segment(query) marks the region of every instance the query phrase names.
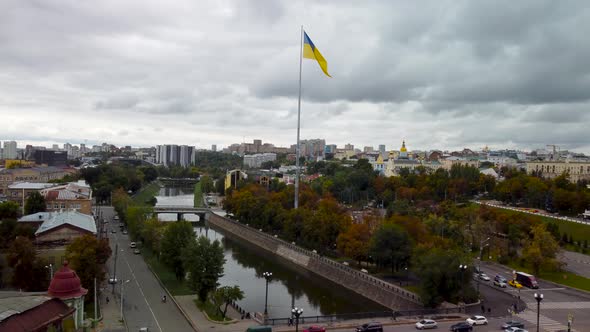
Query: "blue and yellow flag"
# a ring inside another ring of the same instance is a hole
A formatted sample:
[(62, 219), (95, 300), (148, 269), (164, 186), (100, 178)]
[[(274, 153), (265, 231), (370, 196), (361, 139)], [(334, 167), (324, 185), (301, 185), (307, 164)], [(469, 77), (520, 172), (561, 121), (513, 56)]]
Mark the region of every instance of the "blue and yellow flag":
[(329, 77), (331, 77), (329, 73), (328, 74), (327, 62), (319, 51), (315, 46), (305, 31), (304, 34), (303, 57), (308, 59), (312, 59), (316, 60), (324, 73)]

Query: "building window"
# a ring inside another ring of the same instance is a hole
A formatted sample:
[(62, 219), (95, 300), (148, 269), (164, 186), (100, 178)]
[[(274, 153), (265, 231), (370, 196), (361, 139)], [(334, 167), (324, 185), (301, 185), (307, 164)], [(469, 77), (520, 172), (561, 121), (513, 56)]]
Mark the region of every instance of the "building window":
[(61, 203), (61, 208), (64, 209), (66, 208), (66, 204), (65, 203)]
[(54, 209), (59, 209), (59, 204), (57, 203), (54, 204)]

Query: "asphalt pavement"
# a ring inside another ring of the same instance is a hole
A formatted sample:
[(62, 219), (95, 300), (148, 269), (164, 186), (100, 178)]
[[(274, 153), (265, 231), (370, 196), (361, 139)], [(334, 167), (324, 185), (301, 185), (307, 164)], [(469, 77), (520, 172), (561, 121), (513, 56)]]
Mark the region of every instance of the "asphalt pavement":
[[(107, 265), (109, 276), (113, 276), (114, 260), (116, 244), (118, 244), (118, 251), (116, 276), (119, 281), (115, 288), (115, 296), (119, 297), (121, 292), (121, 280), (124, 281), (123, 290), (123, 314), (128, 331), (137, 331), (142, 327), (148, 327), (150, 331), (165, 332), (169, 331), (190, 332), (194, 331), (180, 311), (172, 301), (162, 302), (162, 297), (165, 292), (144, 261), (141, 255), (135, 255), (130, 247), (131, 242), (128, 235), (123, 235), (117, 222), (113, 222), (114, 211), (111, 207), (103, 208), (103, 215), (109, 222), (106, 227), (113, 253)], [(112, 286), (106, 290), (107, 294), (111, 294)], [(117, 233), (110, 233), (114, 229)]]

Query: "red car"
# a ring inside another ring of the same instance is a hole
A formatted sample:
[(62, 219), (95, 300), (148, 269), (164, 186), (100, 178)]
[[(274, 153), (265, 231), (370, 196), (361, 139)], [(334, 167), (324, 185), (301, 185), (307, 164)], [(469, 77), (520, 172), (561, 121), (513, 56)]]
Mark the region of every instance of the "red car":
[(311, 326), (303, 330), (303, 332), (326, 332), (326, 329), (324, 327), (318, 326)]

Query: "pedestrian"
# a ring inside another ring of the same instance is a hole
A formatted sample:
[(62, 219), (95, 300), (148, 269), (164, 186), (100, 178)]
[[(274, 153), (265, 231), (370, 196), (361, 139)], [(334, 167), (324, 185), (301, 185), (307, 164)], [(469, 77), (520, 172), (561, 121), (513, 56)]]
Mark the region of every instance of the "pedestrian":
[(491, 312), (491, 308), (489, 306), (488, 308), (488, 314), (492, 313)]
[(485, 308), (483, 304), (481, 306), (481, 311), (483, 315), (485, 312)]
[(106, 299), (106, 303), (109, 304), (110, 299), (109, 298), (107, 295)]
[(288, 326), (292, 326), (293, 324), (293, 320), (294, 319), (290, 318), (288, 320)]

